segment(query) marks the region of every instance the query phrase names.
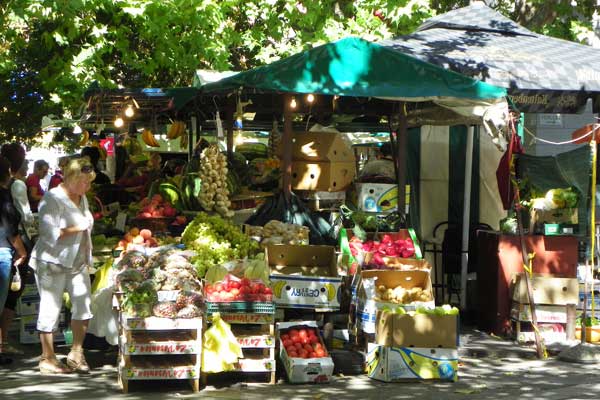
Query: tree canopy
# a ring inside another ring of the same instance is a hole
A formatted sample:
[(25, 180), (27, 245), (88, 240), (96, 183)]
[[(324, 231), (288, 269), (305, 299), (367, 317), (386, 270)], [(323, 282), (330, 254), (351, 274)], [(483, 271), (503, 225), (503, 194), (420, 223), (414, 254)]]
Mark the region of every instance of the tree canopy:
[[(42, 116), (51, 113), (65, 117), (78, 116), (85, 89), (95, 80), (102, 87), (169, 87), (190, 85), (195, 69), (243, 70), (267, 63), (315, 45), (353, 35), (373, 40), (409, 33), (428, 17), (467, 5), (470, 1), (432, 0), (188, 0), (6, 0), (0, 4), (0, 127), (0, 134), (7, 138), (32, 136), (38, 132)], [(590, 30), (596, 0), (570, 2), (559, 0), (488, 0), (487, 4), (532, 30), (570, 40), (576, 40)]]

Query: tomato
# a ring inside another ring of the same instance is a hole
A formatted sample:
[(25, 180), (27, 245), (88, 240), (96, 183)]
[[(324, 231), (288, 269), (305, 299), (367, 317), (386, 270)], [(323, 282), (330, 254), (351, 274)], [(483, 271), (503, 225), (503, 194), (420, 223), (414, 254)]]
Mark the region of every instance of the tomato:
[(291, 352), (295, 352), (298, 350), (292, 345), (288, 346), (285, 346), (285, 348), (286, 352), (290, 353)]
[(235, 296), (239, 294), (240, 294), (240, 293), (239, 289), (235, 288), (231, 288), (230, 291), (230, 293), (234, 295)]
[(294, 343), (300, 343), (300, 337), (296, 334), (297, 335), (292, 334), (291, 333), (290, 338)]
[(288, 332), (290, 336), (297, 335), (299, 334), (297, 333), (299, 333), (297, 329), (292, 329)]
[(303, 348), (308, 352), (313, 352), (313, 350), (312, 346), (308, 345), (310, 344), (305, 344)]
[(312, 346), (316, 349), (323, 349), (323, 347), (321, 343), (319, 342), (317, 343), (316, 343)]
[(238, 289), (242, 286), (240, 282), (236, 281), (230, 281), (229, 283), (229, 287), (232, 288)]
[(324, 357), (325, 355), (325, 353), (323, 349), (316, 349), (314, 353), (315, 353), (316, 357)]
[(303, 349), (303, 345), (300, 343), (294, 343), (295, 348), (299, 350)]
[(219, 283), (218, 283), (214, 286), (214, 290), (217, 292), (223, 291), (224, 289), (223, 284)]
[(271, 288), (270, 287), (266, 287), (263, 289), (263, 293), (268, 295), (272, 295), (273, 293)]
[(288, 334), (282, 334), (280, 338), (281, 338), (282, 342), (283, 341), (291, 338), (290, 337)]
[(320, 343), (319, 338), (313, 335), (311, 336), (309, 336), (309, 343), (313, 344)]
[(307, 358), (308, 352), (307, 354), (306, 350), (303, 349), (298, 352), (299, 357), (303, 358)]
[(298, 356), (297, 352), (293, 351), (289, 351), (288, 354), (289, 357), (292, 358), (297, 358)]
[(315, 358), (317, 357), (315, 352), (311, 352), (308, 354), (308, 358)]
[(293, 342), (291, 340), (287, 339), (282, 341), (283, 345), (286, 349), (291, 346), (293, 346)]
[(299, 335), (299, 336), (304, 338), (308, 336), (308, 331), (307, 333), (306, 329), (301, 329), (301, 331), (300, 329), (298, 333)]
[(250, 279), (246, 278), (242, 278), (240, 282), (242, 286), (250, 286), (251, 282)]

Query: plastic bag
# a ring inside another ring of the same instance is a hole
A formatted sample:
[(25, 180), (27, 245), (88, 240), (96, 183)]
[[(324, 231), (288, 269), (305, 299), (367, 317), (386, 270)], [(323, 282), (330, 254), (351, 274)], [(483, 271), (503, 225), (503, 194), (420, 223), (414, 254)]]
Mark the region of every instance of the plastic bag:
[(203, 372), (217, 373), (234, 370), (239, 358), (243, 357), (242, 349), (233, 333), (229, 324), (222, 320), (219, 313), (214, 313), (212, 319), (212, 326), (205, 331), (202, 355), (203, 359), (202, 364), (202, 368)]

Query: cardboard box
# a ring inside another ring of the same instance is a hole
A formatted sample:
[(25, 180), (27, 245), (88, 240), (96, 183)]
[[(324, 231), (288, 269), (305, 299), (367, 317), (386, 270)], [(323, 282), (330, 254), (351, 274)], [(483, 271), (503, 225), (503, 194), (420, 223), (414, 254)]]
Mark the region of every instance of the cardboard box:
[(119, 365), (119, 374), (125, 377), (126, 380), (146, 380), (187, 379), (198, 379), (200, 376), (200, 368), (198, 365), (162, 367), (143, 366), (145, 367)]
[[(316, 383), (329, 382), (333, 373), (334, 368), (334, 364), (331, 357), (310, 358), (306, 359), (302, 358), (290, 358), (279, 338), (279, 353), (280, 359), (286, 371), (290, 383)], [(307, 327), (314, 328), (317, 332), (320, 342), (324, 346), (323, 340), (319, 332), (317, 323), (314, 321), (298, 321), (294, 322), (282, 322), (277, 324), (278, 338), (282, 331), (286, 329)]]
[[(537, 321), (541, 323), (567, 323), (567, 313), (566, 306), (556, 305), (536, 305), (536, 313)], [(532, 316), (529, 304), (517, 303), (513, 302), (510, 313), (510, 318), (515, 321), (528, 322), (532, 320), (531, 317)]]
[[(323, 161), (332, 162), (354, 162), (355, 158), (353, 150), (350, 143), (344, 138), (343, 133), (335, 132), (295, 132), (293, 136), (292, 153), (292, 160), (297, 161), (319, 162)], [(278, 154), (282, 156), (282, 146), (280, 145), (277, 150)]]
[(17, 303), (17, 310), (16, 308), (17, 315), (39, 315), (40, 299), (38, 295), (32, 295), (34, 296), (21, 297)]
[[(534, 303), (539, 304), (558, 305), (577, 304), (579, 291), (578, 282), (576, 278), (557, 278), (550, 275), (534, 274), (531, 282), (533, 289)], [(519, 303), (529, 303), (527, 292), (527, 286), (523, 273), (521, 273), (513, 276), (512, 284), (513, 292), (512, 300)]]
[[(431, 294), (431, 301), (415, 301), (411, 303), (403, 305), (406, 310), (413, 310), (418, 306), (422, 306), (427, 308), (431, 308), (435, 307), (433, 295), (432, 284), (429, 271), (409, 271), (387, 270), (366, 270), (361, 272), (361, 283), (358, 289), (358, 298), (365, 298), (366, 295), (362, 286), (362, 279), (376, 278), (376, 286), (383, 285), (388, 288), (394, 288), (401, 286), (405, 289), (409, 289), (417, 287)], [(383, 303), (387, 303), (382, 299), (377, 301)], [(397, 305), (399, 304), (390, 302), (389, 305)]]
[(454, 381), (458, 381), (458, 350), (454, 348), (449, 349), (443, 348), (415, 348), (387, 347), (369, 343), (367, 359), (367, 375), (373, 379), (385, 382), (390, 382), (406, 380), (415, 380), (436, 379)]
[[(594, 302), (593, 300), (595, 310), (596, 310), (600, 311), (600, 294), (596, 293), (594, 296)], [(579, 300), (578, 304), (577, 309), (582, 310), (584, 309), (584, 293), (579, 292)], [(592, 298), (591, 294), (588, 294), (587, 299), (587, 310), (591, 310), (592, 302)]]
[(404, 314), (397, 314), (384, 311), (377, 311), (376, 322), (375, 343), (383, 346), (396, 347), (446, 348), (458, 348), (458, 318), (456, 315)]
[[(19, 337), (20, 344), (33, 344), (40, 343), (39, 337), (39, 333), (37, 330), (37, 322), (38, 314), (34, 315), (26, 315), (21, 317), (19, 322), (20, 326)], [(59, 342), (61, 343), (65, 341), (64, 335), (63, 331), (67, 328), (64, 311), (59, 314), (59, 321), (58, 330), (53, 334), (54, 343)]]
[[(405, 309), (414, 310), (416, 306), (405, 306), (397, 304), (384, 302), (380, 302), (373, 300), (360, 298), (358, 301), (356, 311), (356, 319), (360, 330), (365, 333), (370, 334), (376, 334), (376, 328), (377, 312), (384, 309), (393, 310), (399, 307), (403, 307)], [(429, 305), (433, 308), (433, 303)]]
[(292, 189), (297, 190), (305, 190), (328, 191), (332, 192), (343, 191), (351, 184), (356, 174), (356, 169), (354, 161), (350, 162), (330, 162), (324, 161), (320, 162), (292, 161)]
[(185, 319), (181, 318), (177, 319), (154, 317), (141, 318), (133, 317), (123, 313), (121, 315), (121, 324), (123, 329), (132, 330), (167, 330), (190, 329), (202, 329), (202, 318), (195, 318)]
[(268, 245), (265, 249), (265, 260), (271, 272), (270, 277), (273, 290), (273, 299), (278, 307), (291, 308), (304, 308), (324, 310), (339, 310), (340, 306), (342, 278), (338, 276), (337, 267), (337, 259), (334, 247), (330, 246), (299, 245)]
[(357, 199), (356, 203), (358, 208), (363, 211), (385, 213), (393, 212), (397, 210), (398, 202), (398, 185), (396, 184), (368, 183), (355, 183), (355, 186)]
[[(541, 336), (546, 343), (557, 343), (566, 342), (567, 340), (566, 324), (556, 323), (539, 323), (538, 328)], [(522, 344), (535, 342), (535, 333), (530, 323), (515, 321), (513, 321), (513, 325), (514, 337), (517, 342)]]

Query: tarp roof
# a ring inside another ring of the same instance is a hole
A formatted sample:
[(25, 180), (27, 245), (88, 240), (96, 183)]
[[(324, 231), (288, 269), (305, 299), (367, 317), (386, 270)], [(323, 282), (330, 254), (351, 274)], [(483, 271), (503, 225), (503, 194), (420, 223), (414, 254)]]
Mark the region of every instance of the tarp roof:
[(276, 92), (306, 93), (361, 97), (374, 97), (413, 101), (423, 101), (451, 99), (492, 100), (502, 98), (507, 94), (503, 89), (478, 81), (422, 61), (398, 51), (358, 38), (350, 37), (310, 49), (264, 66), (245, 71), (213, 83), (202, 85), (202, 93), (220, 93), (233, 91), (240, 88), (255, 89), (259, 91)]
[(588, 97), (594, 97), (594, 109), (600, 109), (600, 50), (584, 45), (545, 36), (530, 31), (483, 4), (479, 2), (429, 19), (412, 34), (379, 43), (384, 47), (408, 54), (428, 62), (506, 89), (519, 109), (529, 112), (576, 112), (584, 106)]

